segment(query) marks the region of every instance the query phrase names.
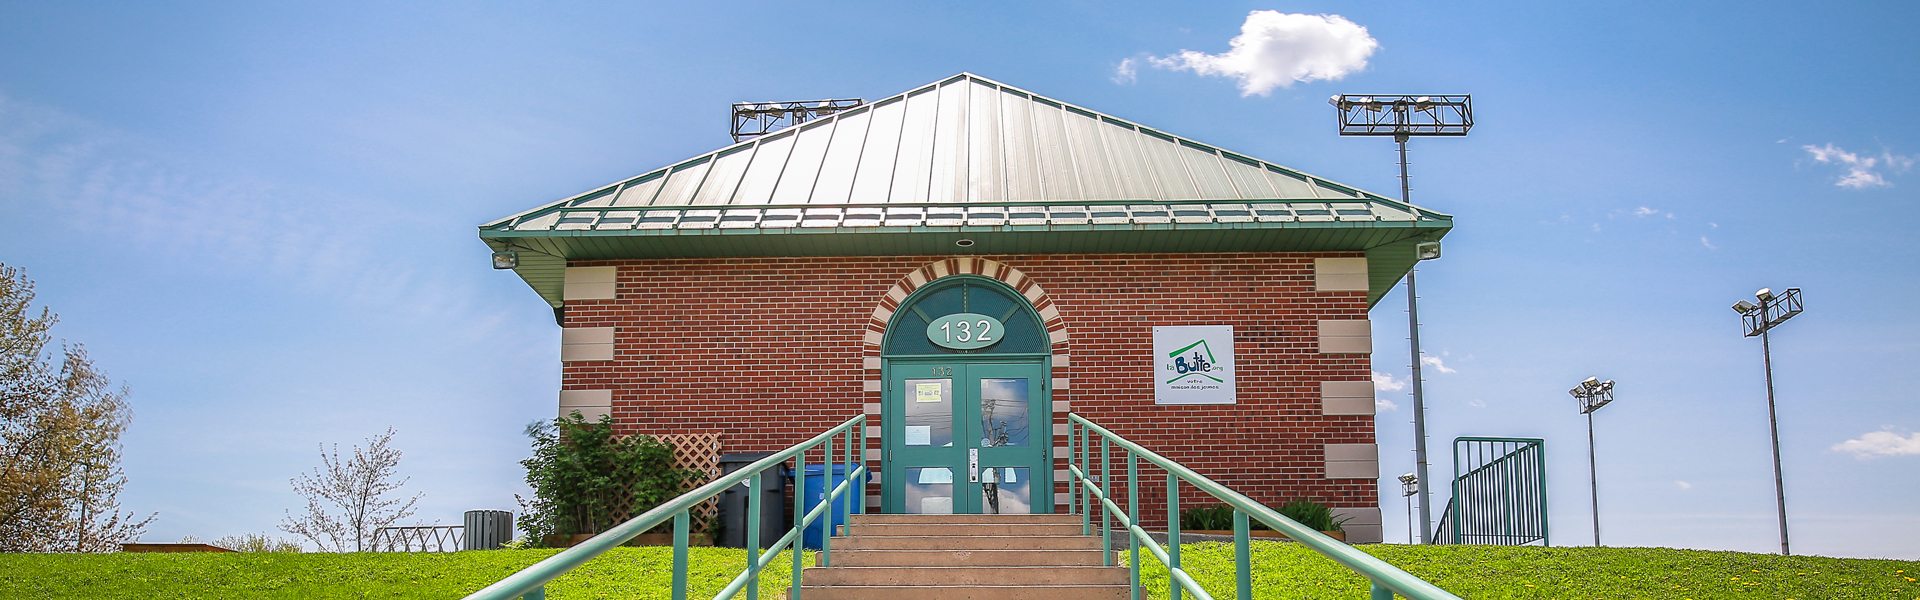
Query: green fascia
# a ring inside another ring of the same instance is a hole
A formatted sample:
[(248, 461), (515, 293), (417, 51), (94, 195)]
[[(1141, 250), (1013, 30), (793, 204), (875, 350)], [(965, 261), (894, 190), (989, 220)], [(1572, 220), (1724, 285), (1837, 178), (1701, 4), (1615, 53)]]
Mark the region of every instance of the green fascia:
[[(771, 228), (522, 231), (482, 228), (479, 237), (493, 249), (514, 247), (520, 261), (515, 271), (553, 307), (560, 307), (567, 261), (582, 260), (741, 257), (998, 255), (1039, 254), (1322, 252), (1328, 251), (1365, 252), (1369, 267), (1369, 307), (1377, 302), (1415, 265), (1415, 244), (1442, 239), (1452, 228), (1452, 218), (1427, 211), (1422, 221), (1340, 221), (1269, 223), (1189, 223), (1133, 224)], [(962, 238), (976, 242), (967, 248), (955, 244)]]

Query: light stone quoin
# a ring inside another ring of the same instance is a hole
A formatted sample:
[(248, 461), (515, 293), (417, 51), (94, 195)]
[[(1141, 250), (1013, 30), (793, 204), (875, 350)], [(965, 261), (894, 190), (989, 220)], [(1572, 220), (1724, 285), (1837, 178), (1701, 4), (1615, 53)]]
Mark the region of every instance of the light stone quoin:
[(1318, 322), (1318, 338), (1319, 352), (1324, 354), (1341, 353), (1372, 353), (1370, 321), (1363, 320), (1322, 320)]
[(1367, 259), (1363, 258), (1315, 258), (1315, 279), (1316, 291), (1322, 292), (1337, 291), (1369, 291)]
[(599, 267), (567, 267), (564, 272), (563, 301), (584, 300), (610, 300), (616, 298), (617, 267), (611, 266)]

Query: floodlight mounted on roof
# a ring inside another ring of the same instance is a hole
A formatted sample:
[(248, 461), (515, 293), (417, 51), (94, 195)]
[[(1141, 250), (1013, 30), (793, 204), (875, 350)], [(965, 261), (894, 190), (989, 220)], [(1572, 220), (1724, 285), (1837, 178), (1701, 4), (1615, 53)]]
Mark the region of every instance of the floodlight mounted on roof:
[(864, 104), (863, 99), (832, 99), (800, 101), (754, 102), (733, 103), (730, 132), (733, 140), (738, 142), (812, 120), (829, 116)]
[(1339, 110), (1339, 134), (1349, 136), (1465, 136), (1474, 124), (1470, 95), (1366, 95), (1343, 94), (1330, 97), (1329, 102)]

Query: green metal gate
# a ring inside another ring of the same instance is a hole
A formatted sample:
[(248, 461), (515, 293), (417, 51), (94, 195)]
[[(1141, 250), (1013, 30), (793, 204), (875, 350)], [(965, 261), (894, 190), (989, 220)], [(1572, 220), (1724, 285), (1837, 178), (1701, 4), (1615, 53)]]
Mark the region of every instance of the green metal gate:
[(1461, 437), (1455, 440), (1452, 494), (1434, 539), (1436, 543), (1482, 545), (1522, 545), (1537, 542), (1548, 544), (1547, 491), (1545, 479), (1544, 441), (1537, 438)]

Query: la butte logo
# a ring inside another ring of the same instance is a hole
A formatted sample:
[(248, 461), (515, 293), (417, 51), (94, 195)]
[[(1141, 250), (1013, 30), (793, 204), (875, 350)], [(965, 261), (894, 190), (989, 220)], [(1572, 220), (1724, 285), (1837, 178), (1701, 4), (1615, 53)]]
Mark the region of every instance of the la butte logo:
[(1227, 366), (1215, 364), (1216, 360), (1206, 341), (1202, 339), (1172, 352), (1166, 356), (1171, 360), (1162, 364), (1165, 370), (1177, 373), (1165, 381), (1169, 383), (1195, 376), (1204, 377), (1218, 383), (1224, 383), (1224, 380), (1208, 373), (1218, 370), (1224, 370)]

